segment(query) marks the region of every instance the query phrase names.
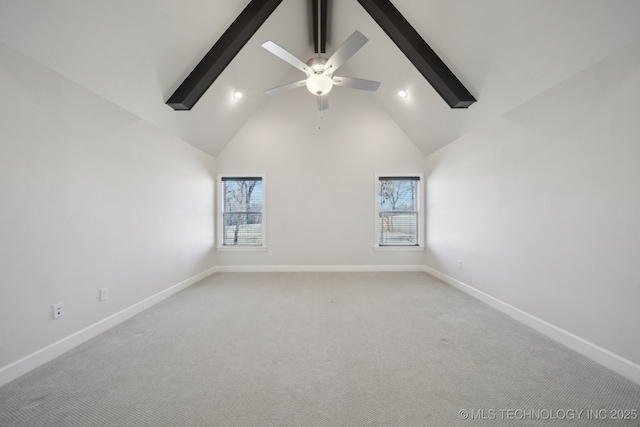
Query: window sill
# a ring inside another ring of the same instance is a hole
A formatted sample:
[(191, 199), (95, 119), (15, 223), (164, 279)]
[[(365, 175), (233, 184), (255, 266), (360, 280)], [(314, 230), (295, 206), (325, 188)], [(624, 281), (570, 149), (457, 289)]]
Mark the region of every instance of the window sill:
[(217, 246), (215, 250), (223, 252), (225, 251), (232, 252), (262, 252), (267, 251), (267, 246)]
[(396, 246), (375, 246), (374, 249), (376, 251), (424, 251), (426, 247), (422, 246), (403, 246), (400, 245)]

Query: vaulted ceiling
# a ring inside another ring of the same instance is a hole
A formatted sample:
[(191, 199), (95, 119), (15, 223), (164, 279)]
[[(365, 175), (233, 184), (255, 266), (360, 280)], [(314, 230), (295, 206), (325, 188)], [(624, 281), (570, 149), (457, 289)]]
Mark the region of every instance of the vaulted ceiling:
[[(191, 111), (175, 111), (164, 103), (250, 1), (176, 0), (0, 0), (0, 41), (34, 59), (106, 99), (216, 157), (260, 105), (271, 102), (264, 90), (305, 77), (298, 71), (263, 49), (260, 45), (270, 39), (303, 60), (314, 57), (311, 0), (283, 0)], [(640, 1), (628, 0), (390, 0), (479, 102), (466, 109), (451, 109), (356, 0), (329, 0), (327, 51), (328, 56), (357, 29), (370, 40), (340, 71), (341, 75), (383, 82), (378, 92), (367, 94), (364, 102), (378, 102), (425, 156), (598, 62), (640, 38)], [(316, 108), (312, 94), (309, 102), (299, 108)], [(237, 101), (232, 98), (233, 91), (241, 91), (244, 96)], [(396, 94), (403, 88), (410, 95), (404, 100)]]

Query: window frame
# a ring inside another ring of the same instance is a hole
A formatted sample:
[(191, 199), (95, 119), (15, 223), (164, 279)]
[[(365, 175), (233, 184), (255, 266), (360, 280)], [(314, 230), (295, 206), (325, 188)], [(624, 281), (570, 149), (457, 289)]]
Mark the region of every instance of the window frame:
[[(424, 177), (424, 173), (375, 173), (374, 194), (374, 249), (388, 251), (401, 251), (424, 250), (425, 243), (424, 196), (423, 198)], [(379, 199), (380, 185), (380, 178), (391, 178), (405, 179), (412, 177), (418, 178), (418, 183), (416, 193), (417, 200), (416, 204), (416, 208), (418, 216), (418, 227), (416, 235), (417, 240), (417, 244), (397, 245), (385, 245), (380, 243), (380, 229), (379, 231), (380, 212), (381, 212)]]
[[(217, 228), (217, 244), (216, 249), (220, 251), (263, 251), (267, 249), (267, 230), (266, 223), (267, 213), (266, 180), (266, 174), (246, 173), (248, 174), (218, 174), (217, 178), (218, 184), (218, 189)], [(224, 228), (225, 200), (224, 181), (231, 179), (241, 179), (239, 178), (261, 180), (262, 184), (262, 205), (261, 214), (262, 218), (261, 231), (261, 245), (224, 245)]]

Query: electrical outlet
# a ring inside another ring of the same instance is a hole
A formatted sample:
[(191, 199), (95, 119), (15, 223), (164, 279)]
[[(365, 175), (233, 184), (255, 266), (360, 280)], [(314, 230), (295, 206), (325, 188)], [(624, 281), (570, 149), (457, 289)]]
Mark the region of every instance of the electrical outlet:
[(458, 268), (461, 269), (462, 269), (462, 260), (458, 260)]
[(108, 299), (108, 288), (104, 288), (100, 289), (100, 301), (104, 301)]
[(63, 302), (60, 302), (53, 305), (53, 318), (56, 319), (63, 316), (64, 314), (64, 306)]

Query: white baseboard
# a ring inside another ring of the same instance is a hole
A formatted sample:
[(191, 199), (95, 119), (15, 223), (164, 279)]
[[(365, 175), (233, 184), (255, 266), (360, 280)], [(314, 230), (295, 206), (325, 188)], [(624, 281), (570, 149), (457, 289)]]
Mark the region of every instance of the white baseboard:
[(424, 266), (424, 271), (500, 311), (552, 339), (608, 368), (634, 382), (640, 384), (640, 365), (626, 359), (573, 334), (491, 296), (428, 266)]
[(256, 265), (252, 266), (219, 266), (217, 272), (230, 272), (234, 273), (243, 272), (424, 272), (424, 265)]
[(552, 339), (593, 360), (636, 383), (640, 384), (640, 365), (626, 359), (502, 301), (428, 266), (420, 265), (285, 265), (277, 266), (265, 265), (263, 266), (223, 266), (211, 268), (143, 300), (71, 335), (10, 364), (0, 368), (0, 386), (7, 383), (57, 357), (92, 338), (211, 275), (218, 272), (425, 272), (433, 276), (504, 313)]
[(0, 368), (0, 386), (5, 384), (38, 367), (52, 360), (66, 352), (147, 309), (156, 304), (181, 291), (216, 272), (219, 268), (213, 267), (189, 278), (116, 313), (77, 332), (45, 347), (10, 364)]

